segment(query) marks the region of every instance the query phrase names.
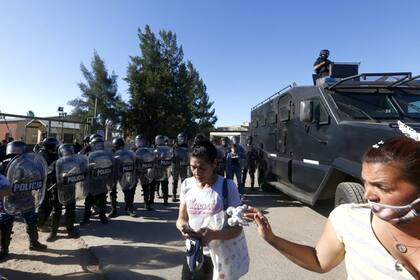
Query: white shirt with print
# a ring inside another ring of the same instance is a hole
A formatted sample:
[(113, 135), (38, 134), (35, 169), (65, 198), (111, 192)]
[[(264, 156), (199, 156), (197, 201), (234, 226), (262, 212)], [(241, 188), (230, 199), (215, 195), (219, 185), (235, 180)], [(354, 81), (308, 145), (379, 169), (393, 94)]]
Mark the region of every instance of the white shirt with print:
[[(223, 184), (224, 178), (218, 175), (217, 179), (211, 188), (200, 189), (197, 185), (197, 181), (195, 177), (191, 177), (184, 180), (181, 185), (181, 192), (180, 197), (181, 203), (185, 203), (189, 221), (189, 226), (195, 231), (197, 231), (204, 227), (205, 219), (223, 210)], [(238, 207), (241, 203), (241, 202), (238, 190), (235, 184), (232, 180), (227, 180), (228, 194), (228, 206)]]

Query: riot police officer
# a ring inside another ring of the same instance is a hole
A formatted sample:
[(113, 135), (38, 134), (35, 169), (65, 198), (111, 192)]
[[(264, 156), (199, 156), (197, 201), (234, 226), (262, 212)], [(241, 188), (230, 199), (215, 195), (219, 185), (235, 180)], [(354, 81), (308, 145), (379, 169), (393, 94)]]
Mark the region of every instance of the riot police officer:
[(219, 175), (227, 178), (227, 172), (226, 157), (230, 150), (230, 139), (227, 137), (223, 137), (222, 140), (221, 145), (216, 147), (218, 151), (218, 157), (217, 155), (218, 165), (216, 171)]
[(134, 199), (136, 188), (135, 163), (135, 154), (130, 150), (125, 150), (125, 141), (121, 137), (113, 138), (112, 142), (116, 168), (115, 166), (116, 181), (110, 193), (112, 210), (108, 217), (117, 217), (117, 185), (123, 190), (125, 203), (125, 210), (128, 215), (132, 217), (137, 217), (134, 211)]
[(152, 183), (155, 187), (159, 182), (161, 185), (163, 195), (164, 205), (168, 205), (168, 199), (169, 195), (168, 192), (168, 167), (171, 165), (173, 156), (171, 149), (167, 146), (165, 146), (165, 136), (161, 135), (157, 135), (155, 138), (155, 148), (156, 162), (154, 166), (153, 175), (154, 175)]
[(253, 146), (253, 140), (252, 136), (248, 136), (247, 138), (246, 153), (246, 164), (242, 170), (242, 185), (245, 186), (245, 183), (248, 172), (249, 173), (251, 181), (250, 183), (252, 192), (254, 190), (255, 176), (256, 166), (257, 168), (258, 153), (257, 149)]
[(314, 70), (317, 76), (317, 78), (325, 77), (330, 75), (329, 65), (330, 67), (331, 62), (328, 58), (330, 53), (329, 50), (325, 49), (323, 49), (322, 51), (321, 49), (319, 56), (314, 63)]
[[(7, 178), (0, 173), (0, 200), (3, 197), (11, 194), (11, 185)], [(1, 234), (1, 230), (0, 232)]]
[(173, 195), (172, 202), (178, 202), (177, 196), (178, 180), (180, 177), (181, 182), (188, 177), (189, 161), (188, 152), (187, 136), (184, 132), (177, 134), (177, 141), (173, 148), (173, 155), (172, 172), (173, 184), (172, 191)]
[(52, 189), (53, 196), (52, 203), (53, 207), (52, 216), (51, 231), (47, 239), (48, 242), (56, 240), (62, 211), (63, 204), (65, 208), (65, 224), (69, 238), (76, 238), (79, 236), (74, 227), (76, 202), (76, 191), (81, 190), (84, 196), (87, 188), (86, 182), (88, 167), (87, 157), (83, 155), (75, 155), (74, 146), (71, 144), (61, 144), (58, 149), (58, 154), (59, 158), (54, 165), (56, 172), (56, 187)]
[[(22, 215), (26, 224), (26, 228), (29, 238), (29, 250), (44, 251), (48, 247), (42, 244), (38, 241), (37, 220), (38, 216), (35, 210), (38, 201), (42, 200), (42, 195), (45, 189), (45, 184), (47, 169), (47, 164), (43, 158), (33, 153), (25, 158), (24, 155), (27, 149), (26, 143), (22, 141), (14, 141), (7, 144), (6, 151), (6, 159), (0, 163), (0, 173), (10, 176), (9, 181), (15, 181), (13, 188), (16, 195), (10, 196), (11, 200), (0, 200), (0, 220), (1, 238), (0, 243), (1, 247), (0, 252), (0, 260), (8, 256), (11, 237), (14, 219), (14, 215), (18, 214)], [(21, 194), (19, 187), (25, 190), (29, 183), (25, 181), (31, 179), (30, 183), (35, 182), (38, 189), (32, 188), (34, 190)], [(31, 196), (36, 191), (39, 195), (36, 199)], [(27, 168), (31, 170), (21, 170)], [(24, 161), (27, 164), (23, 165)], [(6, 212), (7, 208), (10, 211)]]
[(83, 138), (83, 143), (84, 145), (80, 151), (79, 150), (79, 154), (83, 154), (88, 155), (92, 150), (92, 146), (91, 148), (90, 142), (95, 138), (102, 138), (102, 136), (98, 134), (92, 134), (89, 136), (85, 136), (84, 140)]
[(112, 188), (115, 183), (115, 180), (113, 164), (113, 157), (111, 153), (104, 150), (104, 141), (101, 135), (93, 135), (89, 143), (92, 151), (88, 154), (89, 170), (90, 174), (89, 179), (89, 188), (88, 193), (85, 199), (85, 205), (83, 218), (79, 225), (83, 225), (88, 223), (92, 214), (91, 209), (94, 204), (98, 208), (100, 221), (104, 224), (108, 222), (106, 215), (106, 199), (108, 188)]
[(41, 148), (38, 153), (43, 156), (48, 165), (48, 169), (47, 188), (44, 199), (38, 211), (39, 216), (38, 221), (38, 226), (43, 230), (45, 229), (45, 225), (51, 213), (53, 208), (52, 204), (53, 194), (53, 189), (56, 182), (55, 166), (55, 162), (58, 158), (57, 151), (59, 145), (59, 141), (55, 138), (51, 137), (46, 137), (42, 142)]
[(145, 208), (150, 211), (153, 210), (150, 204), (153, 204), (154, 200), (155, 193), (154, 184), (150, 184), (153, 180), (153, 167), (155, 163), (155, 154), (152, 148), (148, 147), (146, 138), (142, 134), (138, 134), (135, 138), (136, 161), (137, 171), (137, 176), (140, 181), (141, 186), (142, 186), (144, 201)]

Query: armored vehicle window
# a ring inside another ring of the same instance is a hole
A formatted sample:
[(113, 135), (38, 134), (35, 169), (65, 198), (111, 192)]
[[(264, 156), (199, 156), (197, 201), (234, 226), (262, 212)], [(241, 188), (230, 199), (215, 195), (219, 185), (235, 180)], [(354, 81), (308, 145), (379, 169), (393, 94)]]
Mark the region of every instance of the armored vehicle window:
[(383, 118), (387, 119), (390, 118), (398, 118), (399, 115), (397, 110), (392, 103), (389, 97), (385, 95), (372, 93), (341, 93), (337, 93), (331, 94), (337, 106), (340, 111), (340, 114), (344, 114), (354, 119), (368, 119), (375, 120)]
[(418, 95), (404, 94), (398, 94), (400, 95), (395, 95), (394, 97), (396, 101), (404, 112), (404, 114), (411, 117), (420, 118), (420, 96)]
[(290, 110), (288, 106), (284, 106), (279, 108), (279, 120), (282, 121), (286, 121), (290, 120)]
[(318, 120), (318, 124), (322, 125), (323, 124), (329, 124), (329, 116), (324, 106), (319, 100), (315, 100), (313, 104), (313, 115), (314, 113), (313, 119), (314, 119)]
[(269, 124), (273, 124), (277, 123), (277, 114), (276, 114), (273, 112), (271, 112), (268, 117), (269, 117)]

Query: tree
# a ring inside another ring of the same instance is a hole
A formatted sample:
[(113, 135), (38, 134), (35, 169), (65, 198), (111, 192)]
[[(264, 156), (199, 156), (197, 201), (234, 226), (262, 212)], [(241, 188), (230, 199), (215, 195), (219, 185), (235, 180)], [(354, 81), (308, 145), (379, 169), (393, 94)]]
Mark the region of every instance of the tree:
[(214, 109), (210, 108), (214, 105), (209, 100), (204, 83), (190, 61), (183, 62), (184, 56), (182, 46), (178, 46), (176, 35), (170, 31), (161, 30), (158, 39), (147, 24), (144, 30), (138, 29), (138, 35), (140, 43), (141, 56), (131, 56), (125, 79), (129, 86), (128, 90), (130, 95), (129, 105), (130, 109), (127, 116), (127, 125), (135, 129), (137, 133), (144, 133), (151, 141), (156, 134), (165, 134), (170, 137), (175, 137), (178, 133), (183, 131), (192, 136), (199, 131), (212, 127), (217, 120)]
[(80, 119), (85, 120), (89, 117), (97, 117), (97, 125), (103, 128), (105, 125), (105, 121), (108, 119), (115, 123), (120, 123), (125, 109), (126, 105), (121, 99), (120, 95), (118, 94), (117, 79), (118, 76), (113, 72), (109, 75), (104, 62), (95, 50), (94, 55), (91, 65), (92, 70), (90, 72), (82, 62), (80, 68), (87, 83), (80, 82), (78, 85), (82, 93), (81, 97), (68, 102), (69, 105), (73, 106), (72, 115), (77, 117)]
[(32, 119), (35, 115), (33, 111), (31, 110), (29, 110), (26, 115), (29, 117), (32, 117)]

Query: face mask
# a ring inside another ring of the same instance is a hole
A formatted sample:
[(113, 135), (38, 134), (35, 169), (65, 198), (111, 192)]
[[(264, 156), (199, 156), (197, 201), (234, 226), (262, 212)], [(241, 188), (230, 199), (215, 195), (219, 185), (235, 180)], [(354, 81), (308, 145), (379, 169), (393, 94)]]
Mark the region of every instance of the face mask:
[(396, 206), (384, 204), (368, 201), (371, 209), (374, 214), (381, 219), (389, 222), (394, 224), (401, 223), (407, 223), (419, 216), (419, 212), (416, 210), (416, 206), (420, 203), (420, 198), (418, 198), (409, 204), (400, 206)]

